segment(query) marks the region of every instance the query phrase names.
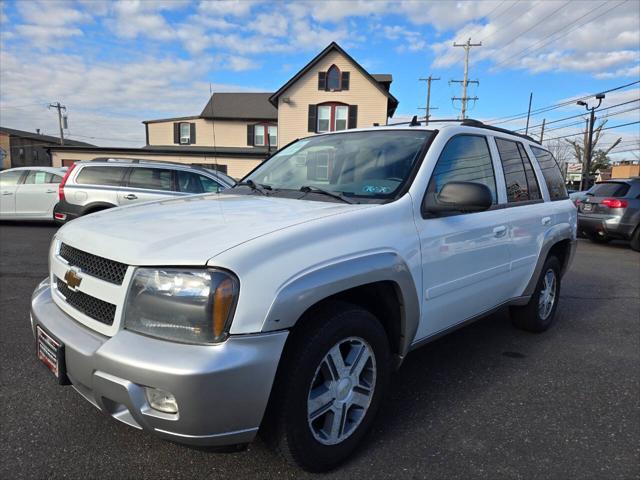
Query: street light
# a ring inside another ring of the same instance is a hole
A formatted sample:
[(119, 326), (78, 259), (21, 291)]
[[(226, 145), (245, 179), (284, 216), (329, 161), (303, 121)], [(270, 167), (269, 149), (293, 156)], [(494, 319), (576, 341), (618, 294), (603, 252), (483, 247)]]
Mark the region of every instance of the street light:
[(599, 108), (602, 102), (605, 97), (605, 93), (600, 93), (595, 96), (599, 103), (594, 107), (589, 107), (588, 103), (580, 100), (575, 103), (580, 106), (584, 106), (586, 110), (590, 111), (590, 117), (588, 139), (585, 154), (586, 164), (582, 174), (582, 178), (580, 190), (586, 190), (590, 182), (590, 169), (592, 157), (592, 148), (593, 132), (595, 120), (595, 110)]

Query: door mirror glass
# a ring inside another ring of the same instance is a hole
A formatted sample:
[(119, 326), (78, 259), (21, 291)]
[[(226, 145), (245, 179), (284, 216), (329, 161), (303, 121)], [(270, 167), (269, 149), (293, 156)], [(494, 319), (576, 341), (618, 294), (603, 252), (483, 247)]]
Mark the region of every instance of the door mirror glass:
[(425, 196), (424, 209), (426, 212), (437, 215), (452, 213), (468, 213), (484, 211), (490, 208), (492, 204), (492, 192), (486, 185), (473, 182), (458, 182), (454, 181), (445, 184), (438, 193), (430, 193)]

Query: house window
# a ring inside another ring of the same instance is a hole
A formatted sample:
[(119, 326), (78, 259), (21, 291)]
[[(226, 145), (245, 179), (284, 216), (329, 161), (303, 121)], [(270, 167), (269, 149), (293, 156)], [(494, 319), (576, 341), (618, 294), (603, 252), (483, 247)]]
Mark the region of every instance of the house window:
[(277, 146), (277, 126), (268, 126), (269, 146)]
[(180, 144), (189, 144), (191, 141), (191, 130), (190, 123), (180, 123)]
[(318, 152), (316, 155), (316, 172), (315, 179), (321, 181), (327, 181), (329, 178), (329, 154), (325, 152)]
[(341, 77), (340, 70), (334, 65), (330, 67), (327, 73), (327, 90), (340, 90), (340, 75)]
[(265, 144), (265, 131), (264, 126), (260, 125), (256, 125), (254, 131), (254, 145), (257, 146), (264, 146)]
[(317, 132), (326, 132), (330, 131), (331, 115), (333, 107), (331, 106), (318, 106), (318, 119)]
[(348, 106), (335, 106), (335, 113), (334, 117), (335, 117), (334, 131), (346, 130), (347, 128)]

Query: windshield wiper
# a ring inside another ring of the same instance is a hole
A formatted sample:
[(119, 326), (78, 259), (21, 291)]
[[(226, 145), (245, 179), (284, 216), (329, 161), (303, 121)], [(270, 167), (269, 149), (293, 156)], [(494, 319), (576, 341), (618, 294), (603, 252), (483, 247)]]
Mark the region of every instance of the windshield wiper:
[(299, 190), (306, 193), (311, 193), (322, 194), (342, 201), (349, 204), (357, 203), (351, 199), (338, 192), (333, 192), (319, 188), (310, 186), (302, 186)]
[(245, 181), (237, 184), (236, 183), (235, 187), (240, 186), (247, 186), (251, 188), (251, 190), (256, 191), (262, 194), (263, 195), (268, 196), (267, 190), (272, 190), (272, 187), (270, 185), (262, 184), (258, 184), (253, 181), (254, 180), (249, 179)]

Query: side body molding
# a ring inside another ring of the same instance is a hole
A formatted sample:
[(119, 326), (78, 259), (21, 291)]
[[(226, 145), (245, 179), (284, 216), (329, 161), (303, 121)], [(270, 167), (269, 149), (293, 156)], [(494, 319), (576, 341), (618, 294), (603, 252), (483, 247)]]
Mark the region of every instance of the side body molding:
[(420, 317), (420, 307), (416, 287), (409, 269), (403, 259), (393, 251), (368, 252), (361, 256), (342, 259), (330, 264), (317, 266), (289, 280), (278, 292), (268, 312), (262, 331), (270, 331), (291, 328), (309, 307), (330, 296), (355, 287), (381, 281), (389, 281), (394, 283), (398, 289), (401, 305), (401, 344), (399, 348), (401, 356), (407, 353), (416, 333)]

